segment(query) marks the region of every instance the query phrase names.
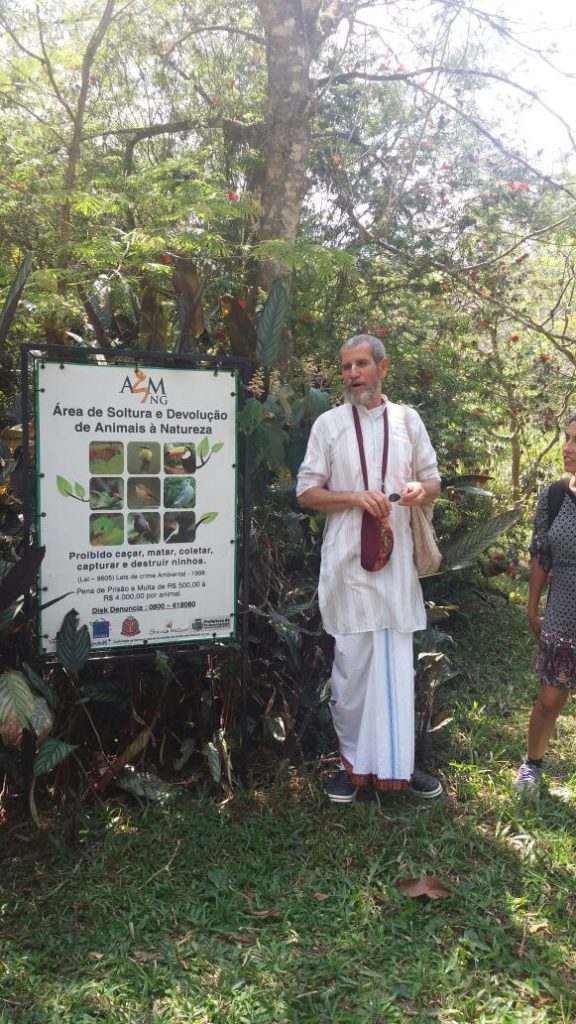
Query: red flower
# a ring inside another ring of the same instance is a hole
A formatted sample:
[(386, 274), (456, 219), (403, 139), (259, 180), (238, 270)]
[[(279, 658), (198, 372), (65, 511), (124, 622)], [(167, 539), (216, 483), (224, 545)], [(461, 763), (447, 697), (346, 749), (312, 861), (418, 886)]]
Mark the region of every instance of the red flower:
[(304, 321), (309, 321), (313, 320), (313, 316), (312, 313), (308, 312), (303, 312), (301, 315), (301, 320)]
[(479, 321), (479, 327), (484, 329), (488, 329), (490, 326), (490, 321), (484, 319)]
[(497, 562), (500, 562), (504, 560), (504, 554), (501, 552), (494, 552), (490, 554), (490, 560)]
[(524, 181), (513, 181), (508, 183), (510, 189), (515, 192), (518, 191), (529, 191), (530, 187), (529, 183)]
[(387, 328), (383, 326), (382, 326), (378, 328), (374, 331), (376, 337), (381, 338), (385, 336), (388, 332)]
[(233, 192), (228, 192), (228, 199), (231, 201), (238, 201), (239, 197), (237, 193)]
[(539, 358), (541, 362), (549, 362), (552, 358), (550, 354), (544, 353), (542, 353)]
[(247, 300), (244, 298), (239, 298), (237, 301), (241, 309), (246, 309), (247, 304)]
[(521, 340), (519, 335), (515, 334), (510, 337), (510, 340), (515, 343), (519, 342)]
[(14, 182), (13, 181), (12, 186), (15, 190), (22, 191), (26, 189), (26, 185), (20, 182)]
[(164, 265), (171, 265), (172, 261), (172, 258), (169, 254), (165, 253), (163, 254), (162, 254), (160, 258), (160, 262)]

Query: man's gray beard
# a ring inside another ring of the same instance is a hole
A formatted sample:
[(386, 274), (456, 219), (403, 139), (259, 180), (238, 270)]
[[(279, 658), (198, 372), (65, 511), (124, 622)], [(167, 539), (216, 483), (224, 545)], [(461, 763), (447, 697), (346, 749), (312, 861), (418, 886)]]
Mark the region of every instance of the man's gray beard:
[(376, 386), (372, 388), (368, 388), (361, 392), (351, 391), (353, 390), (347, 387), (347, 395), (351, 403), (357, 406), (367, 407), (373, 400), (379, 396), (381, 392)]

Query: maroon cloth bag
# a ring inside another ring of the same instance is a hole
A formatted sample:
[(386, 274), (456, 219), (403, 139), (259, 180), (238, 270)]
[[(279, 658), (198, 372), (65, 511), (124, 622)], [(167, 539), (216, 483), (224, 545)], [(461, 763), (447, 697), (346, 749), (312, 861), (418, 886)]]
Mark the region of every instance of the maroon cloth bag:
[[(391, 556), (394, 544), (394, 535), (387, 516), (383, 514), (379, 519), (368, 512), (364, 510), (361, 525), (361, 567), (370, 572), (379, 571), (387, 564)], [(353, 415), (365, 489), (369, 489), (365, 455), (359, 415), (357, 409), (353, 406)], [(384, 444), (383, 449), (382, 472), (382, 487), (384, 490), (384, 483), (387, 466), (389, 441), (388, 418), (388, 411), (385, 407), (383, 415)]]

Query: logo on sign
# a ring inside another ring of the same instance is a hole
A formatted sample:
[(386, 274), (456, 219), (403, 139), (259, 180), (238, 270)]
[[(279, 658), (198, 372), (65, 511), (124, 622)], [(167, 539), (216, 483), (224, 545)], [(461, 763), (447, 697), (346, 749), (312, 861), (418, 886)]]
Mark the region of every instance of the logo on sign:
[(93, 639), (108, 639), (110, 635), (110, 622), (106, 620), (97, 620), (91, 623), (92, 635)]
[(140, 398), (140, 404), (167, 404), (167, 399), (164, 382), (163, 378), (155, 379), (143, 370), (136, 369), (134, 372), (134, 380), (127, 376), (124, 381), (119, 393), (123, 394), (127, 391)]
[(121, 629), (121, 635), (128, 637), (134, 637), (140, 633), (139, 622), (134, 616), (129, 616), (123, 621)]

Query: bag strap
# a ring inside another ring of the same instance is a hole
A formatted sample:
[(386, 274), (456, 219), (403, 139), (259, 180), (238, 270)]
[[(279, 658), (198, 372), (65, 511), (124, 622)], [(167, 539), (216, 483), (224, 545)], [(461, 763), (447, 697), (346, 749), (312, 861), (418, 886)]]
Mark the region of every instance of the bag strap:
[(548, 507), (547, 530), (549, 531), (562, 506), (564, 499), (568, 489), (567, 484), (565, 480), (560, 480), (550, 484), (548, 495)]
[[(361, 465), (365, 489), (369, 490), (367, 468), (363, 440), (359, 414), (356, 407), (352, 405), (352, 409)], [(384, 484), (388, 461), (389, 442), (388, 413), (386, 405), (383, 414), (383, 424), (384, 438), (382, 464), (382, 489), (384, 492)]]
[(414, 440), (410, 428), (407, 412), (408, 407), (406, 405), (402, 405), (401, 407), (404, 424), (411, 444), (411, 479), (415, 480), (414, 459)]

